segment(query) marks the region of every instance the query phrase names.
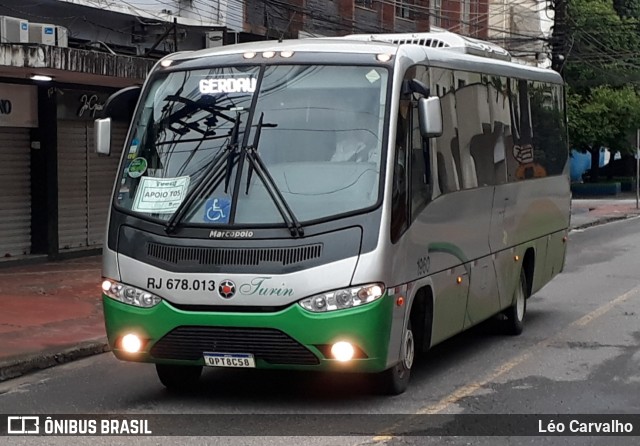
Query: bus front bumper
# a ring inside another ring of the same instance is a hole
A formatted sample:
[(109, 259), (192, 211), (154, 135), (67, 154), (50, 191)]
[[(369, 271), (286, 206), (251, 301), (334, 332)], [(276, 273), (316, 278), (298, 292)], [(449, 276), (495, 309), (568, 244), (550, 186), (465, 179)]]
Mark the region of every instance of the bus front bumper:
[[(188, 311), (173, 307), (170, 303), (164, 301), (152, 308), (140, 308), (119, 302), (103, 295), (104, 318), (110, 347), (118, 359), (131, 361), (191, 365), (205, 365), (203, 353), (248, 353), (254, 355), (256, 368), (368, 372), (378, 372), (387, 368), (387, 358), (394, 308), (393, 298), (385, 294), (380, 300), (359, 307), (323, 313), (310, 313), (295, 303), (281, 311), (270, 313)], [(355, 348), (355, 358), (341, 363), (332, 357), (331, 346), (338, 341), (350, 342)], [(139, 353), (130, 353), (122, 349), (122, 338), (128, 334), (134, 334), (143, 341)]]

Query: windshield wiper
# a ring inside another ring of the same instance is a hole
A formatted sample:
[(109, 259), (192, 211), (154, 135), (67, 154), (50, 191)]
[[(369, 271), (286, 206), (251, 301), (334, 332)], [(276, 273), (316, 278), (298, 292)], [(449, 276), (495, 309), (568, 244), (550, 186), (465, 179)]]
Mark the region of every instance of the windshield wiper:
[(213, 186), (217, 187), (221, 179), (222, 169), (226, 161), (227, 171), (227, 176), (229, 176), (235, 162), (233, 155), (237, 151), (238, 147), (240, 120), (240, 113), (238, 113), (231, 134), (230, 141), (223, 151), (217, 154), (197, 185), (187, 193), (185, 197), (171, 217), (167, 222), (165, 226), (165, 231), (167, 234), (174, 232), (177, 226), (198, 197), (199, 197)]
[[(261, 114), (254, 139), (253, 145), (244, 148), (249, 165), (248, 170), (246, 188), (245, 194), (248, 194), (249, 190), (251, 177), (254, 169), (271, 198), (280, 213), (292, 236), (296, 237), (300, 237), (304, 236), (304, 230), (273, 179), (258, 152), (258, 147), (263, 123), (264, 113)], [(264, 126), (276, 126), (273, 124), (265, 124)]]

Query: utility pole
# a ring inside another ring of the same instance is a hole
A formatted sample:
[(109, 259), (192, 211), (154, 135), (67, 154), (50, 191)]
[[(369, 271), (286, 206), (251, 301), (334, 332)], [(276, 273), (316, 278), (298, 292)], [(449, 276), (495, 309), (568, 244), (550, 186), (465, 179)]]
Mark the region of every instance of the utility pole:
[(552, 62), (552, 69), (560, 73), (561, 73), (565, 60), (568, 55), (566, 54), (568, 34), (567, 17), (567, 0), (551, 0), (551, 7), (554, 12), (554, 22), (551, 40)]
[(636, 132), (636, 209), (640, 209), (640, 129), (637, 129)]

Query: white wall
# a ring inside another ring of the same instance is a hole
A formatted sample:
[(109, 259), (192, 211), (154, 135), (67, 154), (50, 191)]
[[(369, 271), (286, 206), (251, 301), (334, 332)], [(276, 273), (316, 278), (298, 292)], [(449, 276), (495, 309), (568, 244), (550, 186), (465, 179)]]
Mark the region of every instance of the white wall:
[(548, 66), (550, 61), (535, 59), (535, 53), (540, 53), (542, 59), (548, 51), (548, 47), (541, 39), (550, 37), (551, 29), (553, 22), (553, 12), (547, 9), (548, 4), (547, 0), (490, 0), (489, 9), (489, 37), (508, 50), (521, 61), (540, 66)]

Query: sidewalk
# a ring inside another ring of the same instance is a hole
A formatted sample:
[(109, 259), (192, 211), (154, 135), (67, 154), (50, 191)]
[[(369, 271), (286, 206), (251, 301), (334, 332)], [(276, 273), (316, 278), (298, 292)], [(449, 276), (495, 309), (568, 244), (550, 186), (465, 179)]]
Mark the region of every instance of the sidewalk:
[(101, 292), (101, 257), (92, 256), (78, 259), (21, 266), (0, 265), (0, 381), (34, 370), (48, 367), (87, 355), (106, 351), (106, 338), (102, 315)]
[[(52, 366), (82, 357), (108, 351), (103, 321), (101, 299), (101, 257), (92, 256), (78, 259), (21, 266), (12, 266), (8, 264), (0, 264), (0, 381), (16, 377), (28, 372)], [(572, 228), (578, 229), (639, 215), (640, 211), (635, 208), (635, 198), (623, 197), (616, 199), (574, 199), (572, 203)]]
[(640, 210), (636, 208), (636, 204), (635, 193), (623, 194), (616, 198), (599, 198), (577, 199), (572, 199), (571, 226), (572, 229), (581, 229), (595, 225), (640, 215)]

